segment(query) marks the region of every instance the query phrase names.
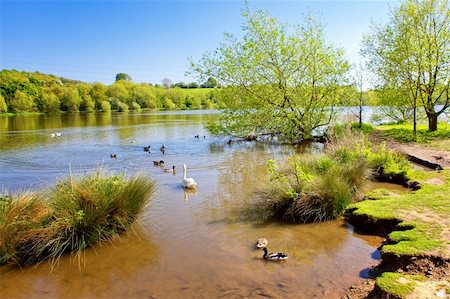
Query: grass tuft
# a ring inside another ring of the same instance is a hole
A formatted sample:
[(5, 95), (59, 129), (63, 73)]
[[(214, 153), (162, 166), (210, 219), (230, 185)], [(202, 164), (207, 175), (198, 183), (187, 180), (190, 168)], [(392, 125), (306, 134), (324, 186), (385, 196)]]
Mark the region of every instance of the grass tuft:
[[(66, 252), (77, 252), (79, 258), (82, 250), (98, 242), (107, 240), (128, 229), (141, 213), (150, 200), (155, 190), (155, 182), (144, 176), (136, 176), (127, 180), (123, 175), (109, 175), (101, 169), (84, 175), (72, 175), (57, 182), (55, 186), (44, 193), (48, 201), (36, 200), (41, 206), (44, 201), (49, 214), (41, 213), (47, 217), (45, 222), (39, 217), (36, 224), (29, 219), (25, 219), (23, 229), (14, 231), (0, 223), (0, 231), (4, 230), (13, 235), (16, 242), (8, 242), (7, 246), (15, 249), (12, 254), (2, 254), (2, 262), (12, 259), (23, 265), (38, 263), (49, 258), (55, 262)], [(14, 217), (14, 213), (10, 211), (5, 211), (6, 218)], [(17, 200), (11, 200), (11, 205), (18, 205)], [(44, 197), (29, 193), (28, 197)], [(30, 206), (29, 211), (34, 211)]]

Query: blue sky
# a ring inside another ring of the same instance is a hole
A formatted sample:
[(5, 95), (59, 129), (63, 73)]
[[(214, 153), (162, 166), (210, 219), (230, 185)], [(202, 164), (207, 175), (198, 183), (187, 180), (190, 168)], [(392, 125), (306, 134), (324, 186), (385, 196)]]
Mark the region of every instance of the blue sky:
[[(120, 72), (129, 74), (135, 82), (161, 83), (162, 78), (169, 78), (174, 82), (193, 82), (194, 78), (186, 77), (185, 72), (188, 64), (187, 57), (199, 59), (204, 52), (214, 50), (223, 39), (223, 33), (228, 32), (240, 36), (242, 20), (241, 12), (245, 5), (244, 0), (215, 1), (211, 0), (161, 1), (152, 0), (130, 1), (82, 1), (0, 0), (0, 42), (0, 69), (12, 69), (48, 73), (68, 78), (91, 82), (113, 83), (116, 74)], [(396, 1), (282, 1), (265, 1), (249, 1), (250, 9), (264, 9), (281, 21), (292, 25), (299, 23), (303, 16), (310, 12), (318, 14), (326, 25), (326, 38), (335, 45), (344, 48), (349, 59), (356, 59), (363, 34), (369, 31), (370, 20), (387, 21), (389, 7), (397, 5)]]

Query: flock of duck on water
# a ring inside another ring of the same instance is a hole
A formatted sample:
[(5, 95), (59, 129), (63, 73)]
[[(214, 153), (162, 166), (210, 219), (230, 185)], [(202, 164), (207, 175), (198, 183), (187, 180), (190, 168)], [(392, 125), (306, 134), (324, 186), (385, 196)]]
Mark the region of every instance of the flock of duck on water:
[[(183, 172), (182, 187), (184, 188), (191, 189), (195, 189), (197, 186), (197, 184), (193, 178), (187, 178), (186, 175), (187, 169), (186, 164), (183, 164)], [(166, 163), (162, 160), (153, 161), (153, 164), (156, 166), (164, 167)], [(170, 172), (175, 174), (176, 170), (174, 165), (173, 164), (172, 168), (164, 168), (164, 172)], [(143, 147), (144, 152), (146, 152), (151, 153), (152, 149), (150, 145)], [(163, 144), (159, 150), (163, 153), (161, 154), (165, 154), (167, 147)], [(111, 159), (116, 159), (117, 155), (115, 153), (110, 155)], [(196, 134), (195, 138), (199, 138), (197, 136)]]
[[(263, 259), (270, 261), (282, 261), (288, 259), (288, 255), (282, 252), (269, 253), (267, 247), (269, 241), (265, 238), (261, 238), (257, 240), (256, 247), (258, 249), (262, 249), (264, 252)], [(195, 189), (197, 186), (197, 182), (192, 178), (187, 178), (186, 175), (187, 169), (186, 164), (183, 164), (183, 172), (182, 187), (188, 189)], [(152, 162), (156, 166), (164, 167), (165, 163), (163, 160), (157, 160)], [(169, 172), (176, 173), (175, 166), (174, 164), (171, 168), (164, 168), (164, 172)], [(150, 145), (143, 147), (143, 151), (151, 153), (152, 149)], [(53, 133), (49, 136), (53, 138), (62, 136), (61, 133)], [(164, 154), (167, 149), (163, 143), (159, 150)], [(117, 159), (117, 154), (114, 153), (109, 155), (113, 159)], [(199, 138), (199, 135), (195, 135), (194, 138)]]

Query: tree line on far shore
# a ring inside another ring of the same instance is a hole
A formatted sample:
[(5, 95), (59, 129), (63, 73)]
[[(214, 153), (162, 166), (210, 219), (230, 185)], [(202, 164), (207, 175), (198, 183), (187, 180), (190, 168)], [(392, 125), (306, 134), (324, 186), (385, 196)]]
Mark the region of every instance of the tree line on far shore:
[(213, 78), (200, 85), (178, 83), (174, 84), (167, 78), (162, 81), (162, 85), (154, 85), (146, 83), (133, 83), (129, 75), (122, 73), (116, 74), (116, 81), (108, 86), (101, 83), (88, 83), (35, 72), (30, 72), (11, 70), (1, 70), (0, 75), (0, 113), (10, 113), (33, 112), (49, 113), (62, 111), (67, 112), (117, 111), (167, 109), (206, 109), (221, 108), (214, 96), (217, 83)]

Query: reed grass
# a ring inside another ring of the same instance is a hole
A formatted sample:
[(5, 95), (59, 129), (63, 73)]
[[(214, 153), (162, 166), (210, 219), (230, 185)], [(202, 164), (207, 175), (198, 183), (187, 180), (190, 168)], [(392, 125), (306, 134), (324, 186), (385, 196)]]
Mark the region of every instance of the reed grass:
[(383, 180), (403, 183), (407, 178), (409, 167), (408, 161), (400, 155), (387, 151), (384, 146), (374, 146), (370, 143), (362, 132), (353, 130), (350, 126), (346, 127), (341, 126), (336, 130), (332, 130), (328, 135), (329, 142), (323, 154), (314, 156), (305, 154), (290, 158), (284, 167), (279, 169), (274, 160), (269, 162), (270, 183), (258, 192), (258, 201), (254, 206), (264, 218), (279, 218), (291, 222), (315, 222), (331, 220), (341, 216), (347, 206), (361, 197), (361, 188), (370, 177)]
[[(24, 229), (16, 230), (0, 225), (0, 231), (4, 230), (13, 235), (15, 242), (7, 242), (6, 247), (14, 248), (13, 254), (2, 255), (5, 262), (11, 259), (22, 265), (34, 264), (50, 258), (55, 263), (65, 252), (76, 252), (79, 256), (84, 249), (98, 242), (108, 240), (128, 229), (137, 219), (151, 199), (156, 187), (154, 181), (145, 176), (139, 175), (127, 179), (122, 175), (111, 175), (102, 170), (98, 170), (90, 173), (72, 175), (59, 181), (49, 190), (37, 194), (27, 193), (30, 198), (39, 197), (35, 201), (47, 207), (51, 220), (43, 221), (38, 217), (38, 222), (35, 226), (29, 217), (24, 218)], [(14, 211), (10, 209), (4, 212), (6, 218), (14, 217)], [(21, 201), (11, 200), (11, 205), (19, 205)], [(31, 205), (28, 209), (32, 213), (33, 209)], [(44, 202), (41, 198), (46, 198)]]

